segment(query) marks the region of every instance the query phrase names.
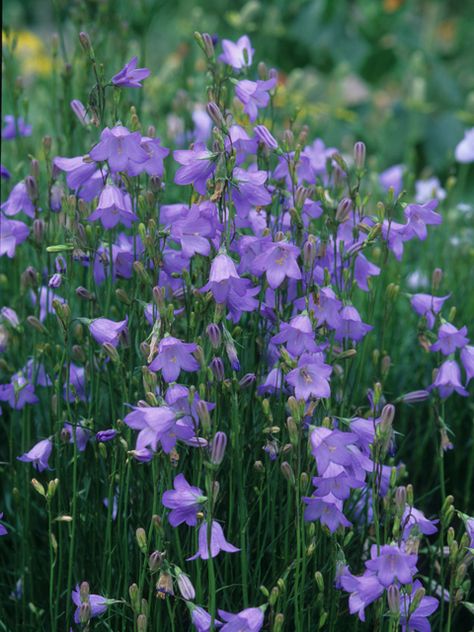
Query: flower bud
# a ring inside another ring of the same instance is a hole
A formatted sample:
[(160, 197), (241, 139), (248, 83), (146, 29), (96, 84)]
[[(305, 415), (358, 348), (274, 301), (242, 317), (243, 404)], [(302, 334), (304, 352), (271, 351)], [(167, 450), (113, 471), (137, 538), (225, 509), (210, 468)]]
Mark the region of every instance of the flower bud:
[(38, 188), (36, 178), (30, 175), (25, 178), (25, 184), (27, 192), (32, 202), (36, 201), (38, 197)]
[(188, 601), (193, 601), (195, 598), (195, 590), (190, 578), (177, 567), (175, 569), (177, 574), (176, 577), (178, 588), (182, 597)]
[(344, 197), (339, 203), (336, 212), (336, 222), (342, 223), (346, 221), (349, 217), (352, 210), (352, 201), (349, 197)]
[(211, 444), (210, 462), (215, 465), (220, 465), (224, 459), (225, 451), (227, 443), (227, 435), (223, 432), (220, 431), (215, 434)]
[(135, 582), (129, 586), (129, 594), (133, 611), (137, 614), (140, 612), (140, 594), (138, 586)]
[(155, 551), (150, 554), (148, 561), (148, 565), (151, 573), (153, 573), (157, 571), (161, 566), (164, 558), (164, 554), (159, 551)]
[(84, 300), (90, 301), (94, 301), (95, 299), (95, 295), (90, 292), (85, 288), (82, 286), (80, 286), (76, 288), (75, 293), (78, 297)]
[(87, 32), (80, 32), (79, 35), (79, 40), (85, 52), (90, 53), (92, 50), (92, 46), (90, 38)]
[(359, 141), (354, 144), (354, 161), (355, 165), (358, 170), (362, 170), (365, 166), (366, 154), (366, 147), (364, 142)]
[(137, 632), (146, 632), (147, 628), (147, 616), (144, 614), (139, 614), (137, 618)]
[(205, 432), (209, 432), (211, 425), (211, 421), (209, 412), (208, 407), (205, 401), (199, 400), (196, 404), (196, 410), (197, 414)]
[(254, 373), (248, 373), (243, 376), (239, 382), (239, 385), (241, 389), (243, 389), (247, 388), (256, 382), (256, 377)]
[(84, 625), (86, 624), (90, 621), (92, 610), (91, 612), (91, 607), (90, 603), (86, 602), (82, 602), (79, 608), (79, 622)]
[(315, 238), (311, 239), (312, 236), (310, 236), (303, 246), (303, 261), (305, 269), (308, 270), (312, 269), (314, 262), (316, 258), (316, 245), (314, 239)]
[(225, 128), (225, 121), (223, 116), (219, 108), (215, 102), (211, 101), (206, 105), (206, 110), (209, 116), (218, 128), (221, 129)]
[(218, 325), (214, 323), (210, 323), (206, 328), (206, 332), (209, 339), (213, 348), (216, 349), (220, 346), (221, 342), (221, 333)]
[(438, 268), (435, 268), (432, 275), (432, 282), (433, 290), (438, 290), (441, 284), (443, 273), (442, 269)]
[(406, 394), (401, 397), (401, 401), (405, 403), (411, 404), (420, 402), (424, 401), (428, 399), (430, 395), (428, 391), (424, 390), (419, 390), (417, 391), (413, 391)]
[(33, 222), (33, 233), (36, 244), (40, 245), (42, 243), (44, 235), (45, 225), (43, 220), (41, 219), (35, 219)]
[(289, 482), (292, 487), (294, 487), (295, 483), (295, 477), (294, 472), (290, 464), (286, 461), (285, 461), (281, 463), (281, 470), (283, 475), (288, 482)]
[(393, 584), (388, 587), (387, 594), (387, 599), (390, 611), (393, 614), (399, 614), (400, 610), (400, 592), (398, 586)]
[(223, 381), (225, 376), (225, 372), (223, 360), (219, 357), (214, 357), (210, 364), (210, 367), (215, 377), (218, 381)]

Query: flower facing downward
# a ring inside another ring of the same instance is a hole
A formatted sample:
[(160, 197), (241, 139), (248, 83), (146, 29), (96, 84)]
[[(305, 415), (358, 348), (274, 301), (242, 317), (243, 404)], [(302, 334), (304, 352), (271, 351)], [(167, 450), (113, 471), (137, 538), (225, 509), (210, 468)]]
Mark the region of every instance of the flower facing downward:
[(219, 615), (225, 623), (221, 629), (224, 632), (259, 632), (263, 626), (264, 618), (264, 611), (260, 608), (248, 608), (236, 614), (230, 613), (222, 610), (218, 610)]
[(446, 356), (454, 353), (457, 348), (463, 348), (469, 341), (466, 336), (467, 332), (467, 328), (464, 326), (459, 330), (450, 323), (445, 323), (440, 326), (438, 334), (438, 340), (430, 347), (431, 351), (440, 351)]
[(125, 226), (129, 228), (134, 221), (138, 220), (137, 215), (132, 211), (131, 200), (129, 195), (114, 185), (107, 184), (100, 194), (99, 200), (96, 208), (88, 218), (88, 221), (95, 221), (100, 220), (104, 228), (109, 229), (113, 228), (121, 222)]
[(119, 87), (140, 88), (142, 87), (141, 81), (147, 78), (150, 74), (150, 70), (147, 68), (136, 68), (139, 59), (135, 56), (115, 75), (112, 77), (111, 81), (114, 85)]
[(380, 554), (377, 556), (377, 546), (373, 545), (371, 548), (371, 560), (366, 562), (367, 569), (375, 573), (380, 583), (386, 588), (397, 580), (403, 584), (410, 584), (413, 580), (413, 576), (417, 571), (416, 564), (417, 556), (413, 554), (408, 554), (403, 551), (396, 545), (383, 545), (380, 549)]
[(209, 553), (212, 558), (217, 556), (221, 550), (230, 553), (238, 552), (240, 549), (227, 542), (224, 535), (223, 530), (219, 523), (212, 520), (211, 531), (210, 545), (208, 545), (208, 539), (207, 535), (208, 527), (208, 522), (203, 522), (199, 530), (199, 547), (197, 553), (186, 560), (189, 561), (199, 558), (206, 560), (209, 559)]
[(184, 522), (189, 526), (196, 526), (197, 522), (197, 514), (202, 505), (207, 499), (200, 488), (191, 486), (186, 480), (183, 474), (180, 474), (173, 480), (174, 490), (168, 490), (164, 492), (162, 499), (162, 504), (166, 507), (172, 509), (168, 517), (170, 524), (175, 527)]
[(49, 468), (48, 460), (52, 450), (52, 441), (48, 438), (39, 442), (28, 451), (21, 456), (17, 457), (17, 460), (24, 462), (31, 462), (34, 468), (41, 472)]
[(444, 399), (450, 396), (455, 391), (460, 395), (467, 397), (468, 393), (461, 383), (461, 375), (459, 366), (455, 360), (447, 360), (442, 364), (437, 373), (434, 382), (430, 388), (438, 388), (441, 397)]
[(98, 344), (102, 344), (106, 342), (111, 344), (115, 347), (119, 345), (120, 336), (126, 329), (128, 321), (128, 316), (125, 320), (116, 322), (105, 318), (97, 318), (90, 323), (89, 329), (92, 336)]

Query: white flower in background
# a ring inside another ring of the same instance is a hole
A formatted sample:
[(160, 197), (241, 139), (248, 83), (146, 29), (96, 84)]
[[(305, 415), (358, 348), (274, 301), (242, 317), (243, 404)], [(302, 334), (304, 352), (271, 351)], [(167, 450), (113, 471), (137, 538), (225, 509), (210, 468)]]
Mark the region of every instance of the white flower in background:
[(474, 162), (474, 128), (472, 128), (465, 132), (464, 139), (456, 146), (455, 151), (455, 157), (457, 162), (464, 163), (469, 163)]
[(441, 201), (446, 198), (446, 191), (441, 186), (439, 179), (435, 177), (433, 177), (426, 180), (418, 180), (415, 185), (416, 190), (415, 199), (418, 204), (423, 204), (435, 198)]

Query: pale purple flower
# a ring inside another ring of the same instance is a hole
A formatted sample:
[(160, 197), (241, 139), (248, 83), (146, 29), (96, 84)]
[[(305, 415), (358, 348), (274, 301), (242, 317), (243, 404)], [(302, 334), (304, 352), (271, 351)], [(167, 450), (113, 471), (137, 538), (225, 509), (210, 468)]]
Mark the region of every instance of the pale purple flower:
[(411, 204), (406, 207), (404, 213), (405, 217), (408, 221), (407, 226), (407, 231), (409, 235), (416, 235), (421, 241), (427, 238), (427, 225), (438, 225), (442, 223), (442, 219), (441, 214), (434, 212), (438, 205), (438, 200), (432, 200), (423, 204)]
[(413, 295), (410, 302), (413, 308), (417, 314), (426, 318), (428, 328), (432, 328), (435, 322), (436, 316), (441, 310), (445, 301), (451, 296), (447, 295), (443, 297), (437, 297), (430, 295), (421, 293)]
[(437, 532), (437, 527), (435, 526), (440, 520), (430, 520), (426, 518), (422, 511), (408, 505), (407, 504), (401, 519), (401, 523), (403, 528), (403, 538), (406, 540), (414, 528), (418, 528), (419, 532), (425, 535), (431, 535)]
[(268, 284), (273, 290), (281, 285), (286, 277), (298, 280), (302, 277), (300, 269), (297, 262), (297, 258), (300, 253), (300, 249), (293, 245), (284, 241), (279, 241), (265, 244), (265, 250), (255, 258), (252, 264), (252, 272), (259, 275), (265, 272)]
[(12, 115), (4, 115), (5, 126), (2, 130), (1, 135), (2, 140), (12, 140), (18, 136), (25, 137), (30, 136), (32, 132), (32, 126), (27, 124), (21, 116), (17, 119)]
[(133, 88), (140, 88), (143, 86), (140, 82), (147, 78), (150, 74), (150, 70), (147, 68), (137, 68), (138, 59), (135, 55), (116, 75), (112, 77), (111, 81), (115, 86)]
[(386, 170), (380, 174), (379, 179), (381, 185), (383, 189), (387, 191), (391, 188), (393, 188), (395, 197), (401, 192), (403, 185), (403, 175), (405, 169), (403, 165), (394, 165)]
[(317, 427), (313, 429), (310, 437), (311, 449), (313, 455), (316, 460), (319, 476), (323, 476), (330, 465), (334, 463), (347, 468), (353, 464), (356, 457), (354, 453), (348, 448), (357, 442), (357, 435), (349, 432), (343, 432), (339, 430), (333, 430), (323, 427)]
[(186, 419), (177, 419), (176, 413), (170, 406), (162, 406), (158, 407), (137, 407), (125, 417), (124, 421), (129, 427), (139, 431), (136, 444), (136, 452), (135, 457), (148, 462), (154, 455), (147, 450), (148, 447), (155, 453), (160, 442), (164, 452), (168, 454), (176, 444), (177, 440), (181, 440), (190, 445), (202, 445), (198, 442), (193, 444), (195, 432), (195, 425)]
[(439, 368), (434, 381), (430, 388), (431, 389), (438, 388), (441, 397), (444, 399), (450, 396), (455, 390), (459, 395), (467, 397), (469, 395), (465, 388), (461, 385), (461, 374), (459, 366), (455, 360), (447, 360)]
[(464, 367), (466, 373), (467, 383), (474, 377), (474, 346), (467, 345), (462, 349), (461, 354), (461, 361)]
[(296, 400), (302, 399), (306, 401), (312, 396), (318, 398), (329, 398), (331, 394), (330, 387), (328, 379), (332, 371), (332, 367), (324, 363), (323, 359), (315, 355), (305, 353), (301, 357), (298, 363), (298, 367), (289, 372), (286, 376), (286, 381), (294, 387)]
[(184, 256), (190, 258), (197, 253), (206, 256), (210, 254), (210, 239), (214, 237), (216, 233), (216, 229), (211, 217), (205, 214), (201, 209), (199, 205), (192, 205), (187, 214), (174, 220), (170, 226), (171, 238), (180, 244)]
[(464, 137), (458, 144), (455, 149), (455, 157), (457, 162), (464, 163), (469, 163), (474, 162), (474, 128), (470, 128), (472, 129), (466, 131)]
[(344, 590), (350, 593), (349, 602), (349, 610), (351, 614), (357, 613), (360, 620), (365, 622), (365, 608), (380, 597), (384, 593), (384, 588), (379, 581), (375, 574), (366, 571), (362, 576), (355, 576), (351, 574), (347, 567), (346, 567), (340, 577), (339, 581)]
[(355, 307), (351, 306), (346, 306), (341, 309), (339, 316), (340, 320), (336, 329), (335, 338), (337, 341), (341, 341), (345, 339), (349, 339), (355, 342), (359, 342), (373, 327), (362, 322), (361, 318)]
[(30, 229), (25, 223), (17, 220), (11, 220), (4, 216), (3, 213), (0, 213), (0, 256), (6, 255), (10, 258), (15, 257), (16, 247), (25, 241), (28, 237)]
[(125, 127), (121, 125), (117, 125), (111, 129), (107, 127), (102, 131), (99, 142), (89, 153), (90, 157), (95, 161), (107, 161), (111, 172), (126, 172), (132, 163), (142, 163), (149, 160), (149, 154), (140, 146), (141, 140), (141, 136), (139, 132), (131, 132)]
[(400, 261), (402, 257), (404, 249), (404, 242), (408, 241), (412, 238), (412, 234), (409, 230), (407, 224), (402, 224), (394, 221), (384, 220), (382, 224), (382, 236), (387, 242), (387, 247), (391, 250), (398, 261)]
[(175, 477), (173, 482), (174, 490), (168, 490), (163, 493), (162, 500), (162, 504), (166, 507), (172, 510), (168, 517), (170, 523), (174, 528), (184, 522), (189, 526), (197, 526), (197, 514), (201, 509), (202, 505), (207, 499), (200, 488), (189, 485), (182, 473)]
[(0, 401), (7, 401), (11, 408), (17, 410), (21, 410), (27, 404), (34, 404), (39, 401), (34, 391), (34, 387), (20, 372), (13, 375), (9, 384), (4, 384), (0, 385)]
[(69, 188), (77, 191), (84, 187), (94, 178), (96, 183), (93, 196), (89, 199), (83, 198), (89, 201), (95, 197), (103, 186), (103, 177), (95, 162), (87, 160), (83, 156), (79, 156), (70, 158), (57, 156), (53, 161), (54, 166), (58, 169), (66, 173), (66, 181)]
[(413, 581), (413, 576), (417, 571), (416, 563), (418, 557), (414, 554), (407, 554), (401, 548), (396, 545), (384, 545), (380, 547), (380, 553), (378, 554), (376, 545), (372, 545), (371, 550), (371, 559), (366, 562), (366, 568), (376, 574), (378, 580), (386, 589), (397, 580), (402, 584), (411, 584)]
[(87, 111), (85, 107), (80, 100), (75, 99), (70, 102), (70, 106), (73, 112), (81, 124), (85, 126), (90, 123), (90, 118), (87, 113)]
[(256, 125), (254, 129), (255, 138), (261, 143), (270, 149), (278, 149), (278, 143), (274, 137), (268, 129), (263, 125)]
[[(209, 632), (211, 628), (212, 619), (210, 614), (201, 607), (194, 604), (188, 600), (187, 605), (191, 612), (191, 619), (193, 624), (196, 628), (197, 632)], [(222, 626), (222, 622), (214, 618), (214, 625), (216, 628)]]
[(294, 357), (298, 356), (305, 352), (316, 352), (318, 348), (314, 340), (314, 333), (311, 321), (307, 314), (303, 313), (292, 318), (290, 323), (281, 322), (280, 327), (280, 332), (271, 338), (271, 342), (275, 344), (286, 344), (287, 351)]
[(435, 198), (441, 201), (446, 198), (446, 191), (441, 186), (439, 179), (435, 177), (433, 177), (426, 180), (418, 180), (415, 184), (415, 201), (419, 204), (423, 204)]
[(264, 620), (264, 612), (261, 608), (252, 607), (235, 614), (218, 609), (218, 614), (225, 623), (221, 629), (224, 632), (259, 632), (262, 628)]
[(74, 427), (69, 423), (64, 423), (63, 429), (68, 433), (69, 437), (69, 443), (73, 444), (76, 443), (78, 451), (81, 452), (85, 451), (88, 442), (91, 436), (90, 430), (84, 427), (79, 424)]
[[(107, 599), (98, 594), (89, 594), (86, 601), (90, 606), (90, 617), (92, 618), (102, 615), (107, 609)], [(80, 608), (82, 604), (79, 585), (77, 585), (71, 595), (73, 603), (77, 606), (74, 617), (74, 621), (78, 624), (80, 623)]]
[(214, 558), (222, 551), (232, 553), (237, 552), (241, 549), (239, 549), (228, 542), (225, 538), (222, 527), (218, 522), (213, 520), (211, 527), (211, 533), (210, 544), (208, 547), (208, 526), (207, 522), (203, 522), (199, 529), (198, 546), (198, 550), (196, 554), (186, 560), (189, 561), (199, 558), (206, 560), (210, 557)]
[(192, 354), (197, 348), (196, 343), (185, 343), (178, 339), (171, 336), (167, 336), (160, 341), (157, 355), (149, 366), (150, 371), (157, 371), (161, 370), (163, 378), (166, 382), (173, 382), (177, 380), (181, 371), (193, 372), (199, 370), (199, 364)]
[(201, 290), (203, 292), (211, 291), (217, 303), (226, 303), (230, 292), (232, 291), (240, 297), (244, 295), (248, 284), (248, 280), (240, 278), (233, 261), (226, 253), (221, 252), (212, 261), (210, 270), (209, 281)]
[(400, 623), (402, 632), (431, 632), (431, 626), (427, 619), (438, 607), (439, 601), (434, 597), (428, 596), (424, 596), (415, 610), (410, 613), (410, 607), (416, 593), (422, 586), (421, 582), (416, 580), (413, 585), (410, 595), (404, 592), (400, 594)]
[(109, 229), (113, 228), (120, 223), (129, 228), (131, 227), (133, 222), (138, 220), (137, 215), (132, 211), (131, 200), (129, 195), (113, 184), (106, 184), (101, 193), (99, 199), (96, 209), (87, 217), (88, 221), (95, 221), (100, 220), (104, 228)]
[(70, 402), (75, 402), (76, 400), (85, 401), (87, 400), (86, 387), (86, 379), (85, 368), (77, 365), (71, 362), (69, 365), (69, 381), (64, 383), (63, 390), (63, 395), (66, 400)]
[(52, 451), (52, 442), (49, 438), (41, 441), (36, 444), (27, 452), (17, 458), (19, 461), (32, 463), (34, 468), (41, 472), (49, 468), (48, 460)]
[(244, 112), (247, 113), (251, 121), (255, 121), (258, 115), (258, 108), (264, 108), (269, 104), (270, 98), (269, 91), (273, 89), (276, 85), (276, 78), (274, 77), (266, 81), (258, 80), (256, 82), (245, 79), (237, 83), (235, 92), (237, 97), (244, 106)]
[(203, 196), (206, 192), (206, 182), (213, 174), (216, 168), (216, 155), (207, 149), (203, 143), (195, 143), (192, 149), (188, 150), (177, 150), (173, 152), (174, 159), (181, 165), (178, 169), (175, 175), (174, 182), (179, 185), (193, 184), (194, 188)]
[(438, 332), (438, 339), (430, 348), (431, 351), (440, 351), (447, 356), (455, 352), (456, 348), (463, 348), (469, 341), (466, 335), (467, 333), (467, 329), (464, 325), (459, 331), (453, 324), (447, 322), (441, 325)]
[(104, 443), (113, 440), (117, 435), (117, 431), (114, 429), (105, 429), (107, 430), (103, 430), (96, 433), (95, 437), (98, 442)]
[(271, 203), (272, 199), (271, 195), (264, 185), (267, 179), (267, 172), (262, 170), (246, 170), (236, 167), (233, 172), (233, 181), (235, 185), (232, 189), (232, 198), (239, 216), (243, 217), (247, 216), (252, 207), (259, 207), (266, 206)]
[(147, 153), (148, 157), (147, 161), (136, 163), (132, 161), (129, 164), (128, 175), (135, 176), (144, 172), (151, 176), (162, 177), (164, 173), (164, 160), (169, 154), (169, 149), (162, 146), (159, 138), (142, 137), (140, 145), (143, 150)]
[(8, 323), (14, 329), (18, 327), (20, 323), (17, 313), (14, 309), (7, 306), (3, 306), (0, 311), (0, 316), (1, 320)]
[(220, 55), (219, 60), (231, 66), (236, 70), (239, 70), (252, 64), (254, 50), (251, 45), (250, 38), (246, 35), (242, 35), (235, 43), (229, 40), (225, 39), (222, 40), (222, 45), (223, 53)]
[(96, 342), (101, 345), (106, 342), (111, 344), (115, 347), (117, 347), (119, 343), (121, 334), (126, 330), (128, 322), (128, 315), (124, 321), (114, 321), (104, 318), (98, 318), (92, 321), (89, 326), (90, 333)]
[(304, 514), (304, 520), (309, 521), (319, 520), (324, 525), (333, 533), (340, 527), (348, 527), (353, 526), (351, 522), (347, 520), (342, 511), (342, 502), (337, 502), (337, 500), (330, 502), (325, 498), (313, 497), (303, 497), (303, 501), (307, 505)]
[(14, 186), (5, 202), (0, 207), (4, 214), (8, 216), (14, 216), (23, 211), (28, 217), (35, 218), (35, 207), (29, 195), (25, 181), (21, 181)]

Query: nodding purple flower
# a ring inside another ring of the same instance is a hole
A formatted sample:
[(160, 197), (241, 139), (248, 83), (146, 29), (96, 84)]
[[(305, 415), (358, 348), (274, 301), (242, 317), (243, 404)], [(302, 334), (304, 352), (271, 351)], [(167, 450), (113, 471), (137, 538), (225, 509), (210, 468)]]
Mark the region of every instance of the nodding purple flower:
[(111, 129), (107, 127), (102, 131), (99, 143), (93, 147), (89, 154), (92, 159), (97, 162), (102, 161), (107, 161), (110, 169), (113, 173), (120, 172), (127, 172), (131, 163), (142, 163), (149, 160), (149, 154), (140, 146), (141, 140), (141, 136), (139, 132), (131, 132), (125, 127), (121, 125), (117, 125)]
[(80, 100), (75, 99), (70, 102), (71, 109), (81, 124), (84, 126), (88, 125), (90, 122), (90, 118), (87, 113), (87, 111), (85, 107)]
[(302, 278), (301, 272), (297, 262), (297, 258), (300, 253), (300, 249), (293, 245), (284, 241), (265, 243), (263, 252), (255, 258), (251, 267), (253, 273), (259, 275), (265, 272), (267, 281), (271, 288), (275, 289), (281, 285), (286, 277), (298, 280)]
[(421, 293), (413, 295), (410, 302), (412, 307), (417, 314), (426, 318), (428, 328), (432, 328), (435, 322), (436, 316), (441, 310), (445, 301), (450, 298), (450, 294), (443, 297), (437, 297), (430, 295)]
[(229, 40), (225, 39), (222, 40), (222, 45), (223, 53), (220, 55), (219, 60), (233, 67), (234, 70), (239, 70), (252, 64), (254, 50), (251, 45), (250, 38), (246, 35), (242, 35), (235, 43)]
[(162, 504), (166, 507), (172, 510), (168, 517), (170, 523), (174, 528), (185, 522), (188, 526), (197, 526), (197, 514), (201, 509), (202, 504), (207, 500), (200, 488), (192, 486), (187, 482), (183, 474), (179, 474), (175, 478), (173, 483), (174, 489), (165, 491), (162, 498)]
[(115, 347), (117, 347), (120, 341), (121, 334), (126, 330), (128, 322), (128, 315), (125, 320), (116, 322), (105, 318), (98, 318), (92, 321), (89, 326), (90, 333), (96, 342), (101, 345), (106, 342), (111, 344)]
[(375, 574), (367, 571), (361, 576), (356, 576), (352, 575), (347, 567), (345, 567), (339, 579), (339, 582), (344, 590), (350, 593), (349, 602), (349, 610), (351, 614), (357, 613), (360, 620), (365, 622), (365, 608), (380, 597), (384, 593), (384, 588), (379, 581)]
[(421, 240), (425, 240), (427, 236), (427, 225), (438, 225), (442, 223), (442, 218), (440, 214), (435, 212), (435, 210), (438, 205), (439, 201), (435, 199), (423, 204), (411, 204), (407, 206), (404, 212), (407, 222), (407, 230), (409, 235), (415, 235)]
[(204, 213), (198, 205), (193, 205), (185, 216), (174, 220), (171, 224), (170, 229), (172, 239), (181, 245), (183, 256), (190, 258), (197, 253), (207, 257), (210, 253), (211, 248), (209, 240), (215, 236), (216, 232), (215, 226), (211, 218)]
[(83, 602), (81, 598), (80, 589), (79, 585), (76, 585), (75, 590), (72, 592), (71, 597), (73, 602), (77, 607), (74, 617), (74, 621), (78, 624), (82, 621), (80, 620), (81, 606), (84, 603), (90, 606), (90, 613), (89, 618), (93, 618), (102, 615), (107, 609), (107, 599), (100, 595), (96, 594), (88, 594)]
[(335, 338), (337, 341), (341, 341), (345, 339), (349, 339), (355, 342), (361, 341), (367, 333), (373, 329), (373, 327), (362, 322), (361, 318), (355, 307), (351, 306), (345, 306), (340, 310), (339, 317), (340, 321), (336, 329)]
[(0, 401), (7, 401), (11, 408), (17, 410), (23, 409), (26, 404), (36, 404), (39, 400), (35, 394), (33, 385), (20, 373), (17, 373), (12, 376), (10, 384), (4, 384), (0, 385)]
[(232, 259), (226, 253), (220, 253), (213, 259), (210, 270), (209, 281), (201, 290), (202, 292), (211, 291), (217, 303), (226, 303), (231, 290), (239, 296), (244, 296), (249, 281), (241, 278), (238, 273)]
[(405, 169), (403, 165), (394, 165), (386, 170), (380, 174), (379, 179), (381, 185), (383, 189), (387, 191), (391, 188), (393, 188), (395, 197), (402, 191), (403, 185), (403, 175)]
[(312, 453), (316, 461), (319, 476), (323, 476), (330, 464), (334, 463), (347, 468), (355, 463), (356, 455), (347, 447), (356, 444), (358, 438), (356, 434), (349, 432), (344, 432), (337, 430), (333, 430), (323, 427), (316, 427), (312, 432), (310, 438)]
[(14, 186), (5, 202), (0, 207), (4, 214), (8, 216), (14, 216), (23, 211), (29, 217), (34, 218), (35, 214), (35, 207), (29, 194), (25, 181), (21, 181)]
[(166, 382), (173, 382), (177, 380), (181, 371), (194, 372), (199, 370), (199, 364), (192, 354), (198, 349), (196, 343), (185, 343), (178, 339), (171, 336), (167, 336), (160, 341), (157, 355), (149, 366), (150, 371), (157, 371), (161, 370), (163, 378)]
[(187, 150), (177, 150), (173, 152), (174, 159), (181, 165), (178, 169), (175, 175), (174, 182), (179, 185), (183, 185), (192, 184), (198, 193), (202, 195), (206, 195), (206, 185), (207, 181), (213, 174), (216, 168), (216, 154), (208, 150), (203, 143), (194, 143), (193, 149)]
[(474, 376), (474, 346), (467, 345), (462, 349), (461, 354), (461, 361), (464, 367), (466, 374), (466, 382), (468, 383)]
[(466, 335), (467, 333), (467, 329), (464, 325), (459, 331), (455, 326), (450, 323), (445, 323), (440, 326), (438, 333), (438, 339), (430, 348), (431, 351), (440, 351), (447, 356), (455, 352), (456, 349), (465, 347), (469, 341)]
[(292, 318), (289, 324), (282, 322), (280, 326), (280, 332), (271, 338), (271, 342), (275, 344), (286, 344), (287, 351), (294, 357), (299, 356), (305, 352), (316, 352), (318, 348), (314, 340), (314, 333), (311, 321), (307, 314), (303, 313)]
[(302, 499), (306, 505), (304, 516), (305, 521), (319, 520), (324, 525), (333, 533), (340, 527), (349, 527), (353, 525), (345, 516), (342, 511), (342, 502), (330, 495), (326, 498), (310, 497), (305, 497)]
[(86, 386), (86, 379), (85, 368), (77, 365), (71, 362), (69, 365), (69, 381), (65, 381), (63, 388), (63, 395), (66, 400), (70, 402), (75, 402), (76, 400), (83, 401), (87, 401)]
[(413, 611), (411, 608), (415, 595), (419, 589), (423, 588), (420, 581), (416, 580), (409, 595), (405, 592), (400, 593), (400, 624), (403, 632), (419, 631), (422, 632), (429, 632), (431, 628), (427, 619), (438, 607), (439, 601), (435, 597), (427, 596), (423, 596), (417, 607)]
[(276, 78), (274, 77), (266, 81), (258, 80), (254, 82), (246, 79), (242, 80), (237, 83), (235, 91), (237, 97), (244, 106), (244, 112), (247, 113), (252, 122), (256, 120), (259, 108), (264, 108), (269, 104), (270, 98), (269, 91), (273, 89), (276, 85)]
[(114, 185), (110, 184), (106, 184), (102, 191), (96, 208), (88, 218), (88, 221), (95, 221), (100, 220), (104, 228), (109, 229), (113, 228), (120, 223), (129, 228), (131, 227), (133, 222), (138, 220), (138, 217), (132, 210), (131, 200), (129, 195)]
[(332, 367), (328, 365), (319, 357), (307, 353), (302, 355), (298, 363), (298, 367), (289, 372), (286, 376), (287, 383), (294, 387), (296, 400), (302, 399), (306, 401), (312, 396), (318, 398), (329, 398), (331, 394), (330, 387), (328, 379), (332, 371)]
[(0, 216), (0, 256), (6, 255), (10, 258), (15, 257), (16, 247), (25, 241), (28, 237), (30, 230), (26, 224), (17, 220), (10, 220), (1, 213)]
[(398, 545), (383, 545), (380, 549), (380, 553), (378, 554), (376, 545), (372, 545), (371, 550), (371, 559), (365, 563), (367, 569), (375, 573), (379, 582), (386, 588), (397, 581), (403, 584), (411, 584), (413, 581), (413, 576), (417, 571), (416, 563), (418, 557), (414, 554), (407, 554)]
[(187, 559), (187, 561), (191, 561), (200, 558), (205, 560), (209, 559), (209, 555), (213, 558), (217, 556), (222, 551), (233, 553), (241, 550), (229, 543), (225, 538), (222, 527), (218, 522), (213, 520), (211, 526), (211, 533), (210, 544), (208, 547), (208, 526), (207, 522), (203, 522), (199, 529), (198, 546), (198, 550), (195, 555)]
[(261, 143), (270, 149), (278, 149), (278, 143), (269, 130), (263, 125), (256, 125), (254, 129), (255, 138)]
[(18, 316), (14, 309), (7, 306), (3, 306), (0, 311), (0, 319), (4, 322), (8, 323), (12, 328), (16, 329), (20, 324)]
[(235, 614), (218, 609), (218, 614), (225, 623), (221, 629), (222, 632), (259, 632), (262, 628), (264, 621), (264, 609), (253, 607), (244, 609), (240, 612)]
[[(196, 605), (189, 601), (185, 602), (191, 613), (191, 619), (193, 624), (198, 632), (209, 632), (211, 628), (212, 619), (210, 614), (201, 607)], [(222, 621), (221, 623), (218, 619), (214, 619), (214, 625), (216, 628), (222, 626)]]
[(108, 429), (101, 431), (97, 432), (95, 436), (96, 440), (97, 441), (103, 443), (108, 442), (114, 439), (117, 435), (117, 431), (114, 429)]
[(97, 165), (92, 161), (85, 161), (84, 156), (79, 156), (70, 158), (57, 156), (53, 161), (54, 167), (66, 173), (66, 181), (69, 188), (77, 191), (78, 190), (85, 185), (97, 174), (100, 178), (98, 186), (102, 187), (102, 173), (97, 169)]
[(111, 81), (116, 87), (139, 88), (143, 87), (140, 82), (147, 78), (150, 74), (150, 70), (147, 68), (137, 68), (138, 59), (135, 55), (116, 75), (112, 77)]
[(18, 136), (25, 137), (30, 136), (32, 132), (32, 126), (27, 124), (21, 116), (17, 119), (12, 115), (4, 115), (5, 126), (2, 130), (1, 135), (2, 140), (12, 140)]
[(49, 468), (48, 460), (52, 451), (52, 442), (49, 438), (41, 441), (36, 444), (27, 452), (17, 458), (19, 461), (32, 463), (34, 468), (41, 472)]
[(85, 451), (88, 442), (91, 436), (91, 432), (86, 428), (80, 425), (76, 425), (75, 428), (69, 423), (64, 423), (63, 429), (69, 437), (69, 443), (73, 444), (76, 443), (77, 448), (79, 452)]
[[(0, 524), (0, 536), (4, 536), (8, 534), (8, 531), (4, 525)], [(3, 519), (3, 512), (0, 512), (0, 520)]]
[(148, 461), (154, 456), (145, 449), (150, 448), (155, 453), (160, 442), (164, 452), (169, 454), (176, 444), (178, 439), (197, 447), (202, 444), (193, 442), (195, 435), (195, 424), (185, 418), (177, 419), (176, 411), (167, 405), (159, 407), (137, 407), (124, 418), (124, 422), (133, 429), (139, 431), (136, 444), (136, 451), (135, 458), (139, 457), (143, 460)]
[(455, 390), (459, 395), (467, 397), (469, 395), (465, 388), (461, 385), (461, 374), (459, 366), (455, 360), (447, 360), (439, 368), (434, 381), (430, 388), (431, 389), (438, 388), (440, 396), (444, 399), (450, 396)]
[(266, 393), (273, 394), (277, 393), (281, 390), (283, 382), (283, 373), (281, 369), (275, 366), (268, 374), (263, 383), (259, 385), (257, 390), (259, 395), (262, 395)]
[(464, 138), (459, 142), (455, 149), (455, 157), (457, 162), (464, 163), (469, 163), (474, 162), (474, 127), (465, 132)]
[(246, 170), (236, 167), (233, 172), (233, 181), (235, 185), (232, 189), (232, 198), (239, 216), (243, 218), (247, 217), (250, 210), (255, 206), (260, 207), (265, 206), (271, 203), (272, 197), (268, 190), (264, 186), (267, 179), (267, 172), (262, 170)]
[(431, 535), (437, 532), (437, 527), (435, 526), (440, 520), (430, 520), (426, 518), (422, 511), (408, 505), (407, 504), (401, 519), (401, 523), (403, 528), (403, 539), (406, 540), (414, 529), (418, 529), (419, 532), (425, 535)]
[(162, 177), (164, 173), (164, 160), (169, 154), (169, 149), (162, 146), (159, 138), (142, 137), (140, 147), (148, 154), (148, 159), (143, 162), (136, 162), (130, 161), (127, 175), (134, 176), (144, 172), (151, 176)]

